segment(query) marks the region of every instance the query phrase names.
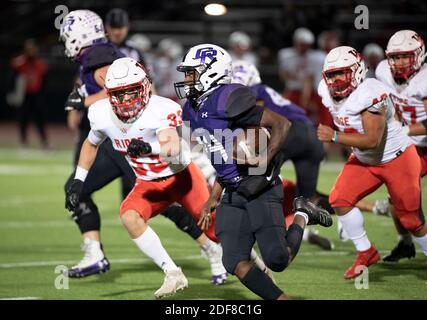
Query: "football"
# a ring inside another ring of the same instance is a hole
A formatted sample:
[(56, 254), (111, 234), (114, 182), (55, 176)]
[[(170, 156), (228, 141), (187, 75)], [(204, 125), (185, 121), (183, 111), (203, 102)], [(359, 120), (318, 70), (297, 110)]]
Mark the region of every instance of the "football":
[(249, 164), (253, 165), (256, 164), (258, 157), (263, 155), (267, 150), (268, 143), (270, 136), (269, 130), (264, 127), (248, 127), (250, 128), (240, 129), (235, 138), (233, 146), (233, 157), (237, 162), (239, 164)]

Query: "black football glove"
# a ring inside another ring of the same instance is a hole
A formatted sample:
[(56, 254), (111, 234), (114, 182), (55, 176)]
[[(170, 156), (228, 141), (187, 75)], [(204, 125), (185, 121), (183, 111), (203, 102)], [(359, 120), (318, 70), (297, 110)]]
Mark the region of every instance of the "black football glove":
[(148, 154), (152, 152), (152, 149), (149, 143), (136, 139), (132, 139), (130, 143), (127, 148), (127, 152), (130, 156), (135, 158), (145, 154)]
[(84, 106), (85, 98), (81, 90), (77, 85), (69, 95), (65, 104), (65, 110), (69, 111), (72, 110), (81, 110), (85, 109), (85, 104)]
[(65, 208), (71, 212), (74, 212), (78, 206), (80, 202), (80, 196), (82, 192), (83, 186), (83, 181), (82, 181), (78, 179), (74, 179), (71, 185), (66, 192), (66, 195)]

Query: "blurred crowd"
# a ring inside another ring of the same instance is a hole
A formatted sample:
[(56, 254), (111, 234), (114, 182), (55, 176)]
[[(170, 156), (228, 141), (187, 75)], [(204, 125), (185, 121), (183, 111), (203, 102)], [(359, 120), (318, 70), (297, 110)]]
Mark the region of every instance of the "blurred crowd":
[[(317, 37), (312, 31), (306, 28), (298, 28), (293, 32), (292, 46), (278, 49), (276, 58), (273, 57), (276, 72), (276, 76), (281, 87), (276, 89), (282, 93), (283, 97), (304, 108), (313, 122), (334, 126), (330, 114), (323, 105), (317, 91), (317, 86), (322, 76), (322, 69), (324, 58), (330, 50), (342, 44), (339, 32), (334, 30), (326, 30), (319, 33)], [(165, 38), (154, 44), (148, 36), (141, 33), (130, 33), (131, 23), (128, 12), (118, 7), (109, 11), (104, 18), (106, 32), (111, 42), (127, 55), (143, 63), (149, 72), (155, 86), (156, 93), (179, 102), (175, 94), (173, 83), (181, 80), (181, 74), (175, 70), (186, 49), (176, 38)], [(17, 114), (20, 126), (20, 140), (23, 146), (27, 146), (27, 130), (30, 120), (34, 120), (38, 130), (43, 148), (50, 148), (45, 128), (45, 105), (40, 99), (45, 77), (49, 69), (47, 62), (38, 57), (38, 45), (32, 38), (25, 41), (23, 53), (11, 60), (11, 67), (14, 75), (11, 89), (7, 96), (7, 103), (17, 108)], [(263, 66), (261, 62), (265, 60), (262, 47), (257, 48), (254, 44), (250, 34), (238, 30), (231, 33), (228, 38), (227, 48), (233, 59), (247, 61), (257, 66), (263, 74)], [(375, 68), (384, 57), (384, 51), (379, 44), (369, 43), (362, 49), (369, 69), (368, 77), (373, 77), (375, 73)], [(68, 126), (73, 130), (77, 129), (79, 118), (69, 119)]]

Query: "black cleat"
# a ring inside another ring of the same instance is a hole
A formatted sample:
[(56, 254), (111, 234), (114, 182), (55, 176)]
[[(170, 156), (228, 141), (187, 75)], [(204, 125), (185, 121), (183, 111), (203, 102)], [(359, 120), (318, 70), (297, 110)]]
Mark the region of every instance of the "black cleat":
[(399, 241), (395, 248), (392, 249), (390, 253), (383, 258), (383, 261), (388, 262), (397, 262), (401, 259), (406, 258), (410, 259), (415, 257), (416, 253), (415, 247), (413, 243), (409, 244), (405, 244), (403, 241)]
[(299, 211), (303, 212), (307, 214), (309, 219), (308, 225), (313, 225), (318, 224), (325, 227), (329, 227), (332, 226), (333, 222), (332, 218), (328, 211), (322, 208), (317, 206), (311, 202), (307, 199), (301, 196), (294, 199), (294, 212)]
[(334, 245), (332, 241), (328, 238), (320, 235), (314, 230), (309, 229), (308, 232), (308, 243), (318, 246), (324, 250), (329, 251), (334, 249)]

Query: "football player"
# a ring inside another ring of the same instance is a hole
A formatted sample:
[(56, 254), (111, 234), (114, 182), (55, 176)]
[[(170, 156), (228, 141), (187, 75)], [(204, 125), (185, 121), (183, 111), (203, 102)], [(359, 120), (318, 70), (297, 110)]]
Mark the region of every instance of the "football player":
[[(190, 48), (176, 69), (185, 74), (185, 80), (174, 84), (178, 98), (188, 98), (183, 108), (183, 119), (189, 122), (192, 133), (205, 147), (211, 162), (217, 173), (217, 177), (209, 198), (202, 210), (202, 217), (199, 223), (203, 230), (212, 223), (212, 213), (216, 207), (217, 217), (216, 231), (223, 249), (223, 264), (228, 272), (235, 275), (250, 290), (264, 299), (286, 299), (284, 292), (275, 285), (270, 277), (254, 265), (250, 258), (251, 250), (256, 240), (266, 265), (273, 271), (283, 271), (295, 257), (299, 249), (304, 228), (308, 224), (332, 225), (332, 220), (328, 212), (320, 209), (304, 198), (296, 198), (295, 203), (296, 214), (293, 223), (286, 232), (282, 209), (283, 188), (278, 174), (282, 163), (277, 155), (291, 124), (284, 118), (266, 108), (256, 107), (255, 98), (247, 87), (237, 84), (231, 84), (232, 68), (230, 55), (221, 47), (211, 44), (202, 44)], [(271, 134), (265, 157), (260, 158), (257, 175), (251, 175), (251, 168), (245, 164), (238, 164), (233, 157), (233, 141), (237, 132), (252, 126), (270, 128)]]
[(379, 188), (382, 184), (386, 184), (392, 202), (396, 209), (396, 213), (402, 225), (416, 237), (424, 238), (427, 231), (420, 209), (421, 205), (420, 200), (421, 192), (419, 175), (421, 170), (421, 165), (415, 148), (405, 136), (401, 124), (393, 118), (395, 110), (386, 86), (376, 79), (365, 79), (367, 70), (362, 57), (353, 47), (341, 46), (330, 51), (325, 60), (323, 70), (323, 79), (319, 84), (318, 91), (324, 104), (329, 110), (339, 131), (323, 125), (318, 126), (318, 139), (324, 142), (338, 143), (353, 147), (353, 152), (338, 177), (331, 192), (329, 200), (344, 228), (356, 247), (357, 257), (354, 263), (344, 274), (345, 279), (355, 278), (363, 272), (365, 268), (378, 262), (380, 258), (378, 251), (369, 240), (365, 230), (363, 217), (360, 210), (354, 206), (359, 200)]
[[(80, 78), (82, 85), (70, 94), (66, 106), (74, 109), (70, 114), (80, 111), (80, 127), (79, 140), (76, 151), (75, 162), (78, 160), (80, 149), (90, 130), (90, 126), (87, 117), (87, 107), (98, 100), (107, 97), (104, 85), (107, 70), (110, 64), (116, 59), (125, 56), (112, 44), (107, 42), (100, 17), (94, 12), (87, 10), (77, 10), (69, 13), (65, 18), (61, 29), (60, 38), (64, 43), (66, 56), (80, 64)], [(68, 275), (73, 278), (83, 277), (105, 272), (109, 270), (110, 264), (104, 254), (100, 239), (100, 217), (98, 209), (91, 197), (92, 193), (100, 189), (118, 177), (122, 177), (122, 195), (124, 199), (131, 190), (135, 181), (135, 175), (126, 160), (107, 141), (101, 145), (95, 162), (84, 184), (79, 205), (73, 212), (72, 217), (78, 225), (83, 237), (83, 249), (85, 253), (83, 258), (79, 263), (68, 270)], [(221, 248), (207, 238), (197, 226), (194, 220), (185, 211), (182, 207), (175, 206), (165, 210), (164, 214), (173, 221), (182, 230), (186, 232), (200, 244), (203, 253), (207, 256), (211, 266), (213, 284), (220, 284), (225, 281), (226, 273), (221, 262)], [(76, 175), (72, 173), (65, 186), (65, 190), (69, 191)]]
[[(173, 101), (150, 93), (151, 83), (142, 65), (130, 58), (119, 58), (112, 63), (106, 75), (105, 85), (109, 98), (97, 101), (89, 109), (88, 115), (91, 125), (91, 130), (82, 147), (79, 162), (71, 188), (67, 195), (67, 206), (71, 210), (77, 207), (85, 179), (95, 159), (98, 148), (107, 137), (115, 150), (123, 154), (137, 176), (135, 186), (123, 202), (120, 209), (121, 221), (140, 250), (152, 259), (165, 273), (164, 283), (155, 293), (156, 298), (164, 297), (186, 287), (188, 283), (180, 268), (176, 266), (163, 247), (157, 235), (148, 225), (148, 220), (163, 211), (175, 202), (180, 203), (198, 220), (203, 206), (210, 194), (202, 172), (191, 162), (189, 151), (180, 142), (177, 130), (181, 125), (181, 107)], [(213, 223), (205, 232), (210, 239), (216, 241)]]
[[(410, 137), (411, 142), (415, 145), (421, 160), (422, 166), (421, 176), (425, 176), (427, 172), (427, 115), (426, 111), (427, 105), (427, 68), (425, 62), (426, 55), (424, 42), (420, 35), (411, 30), (402, 30), (395, 33), (389, 40), (386, 51), (387, 59), (380, 62), (376, 70), (376, 78), (389, 87), (392, 92), (391, 96), (400, 119), (405, 125), (403, 129)], [(415, 247), (412, 241), (411, 234), (400, 224), (398, 219), (395, 219), (395, 224), (398, 231), (400, 240), (395, 248), (388, 255), (384, 257), (384, 261), (396, 262), (403, 258), (410, 258), (415, 256)], [(416, 242), (423, 242), (422, 248), (425, 248), (427, 244), (427, 236), (415, 238)]]

